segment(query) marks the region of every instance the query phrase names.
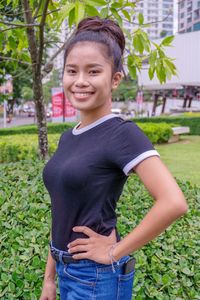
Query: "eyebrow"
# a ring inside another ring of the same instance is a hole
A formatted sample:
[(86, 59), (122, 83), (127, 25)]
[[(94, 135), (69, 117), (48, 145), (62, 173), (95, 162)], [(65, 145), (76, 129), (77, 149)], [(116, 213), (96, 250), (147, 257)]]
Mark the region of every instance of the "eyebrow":
[[(100, 64), (97, 64), (93, 63), (95, 64), (91, 64), (85, 65), (88, 67), (104, 67)], [(66, 67), (75, 67), (78, 65), (72, 64), (66, 64)]]

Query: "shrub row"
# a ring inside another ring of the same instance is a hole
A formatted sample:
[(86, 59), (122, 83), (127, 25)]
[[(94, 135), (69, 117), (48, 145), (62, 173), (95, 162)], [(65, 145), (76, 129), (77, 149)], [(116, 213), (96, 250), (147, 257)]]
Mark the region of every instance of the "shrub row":
[[(51, 220), (50, 211), (51, 206), (49, 196), (43, 184), (42, 177), (43, 162), (37, 161), (23, 161), (15, 163), (2, 164), (0, 172), (1, 179), (0, 184), (0, 230), (1, 234), (0, 253), (0, 299), (9, 300), (13, 299), (34, 300), (39, 299), (41, 291), (46, 261), (48, 253), (48, 244)], [(199, 224), (200, 198), (200, 188), (193, 186), (188, 182), (178, 182), (184, 193), (189, 204), (189, 212), (171, 225), (165, 232), (141, 249), (137, 251), (133, 255), (136, 259), (136, 268), (133, 292), (133, 300), (151, 299), (166, 300), (199, 299), (200, 273), (199, 265), (200, 261), (199, 241), (200, 237)], [(118, 223), (117, 228), (122, 238), (130, 232), (141, 220), (148, 211), (154, 202), (136, 175), (131, 175), (127, 181), (117, 206)], [(56, 294), (59, 298), (58, 288)]]
[[(25, 126), (20, 126), (8, 128), (0, 129), (0, 136), (14, 135), (23, 134), (38, 134), (38, 130), (36, 125), (23, 125)], [(48, 134), (60, 134), (64, 131), (75, 126), (76, 123), (47, 123), (47, 126)]]
[[(38, 151), (38, 138), (36, 134), (20, 134), (18, 135), (2, 136), (0, 142), (0, 162), (13, 162), (25, 159), (33, 159), (37, 158), (39, 154)], [(172, 133), (171, 127), (167, 124), (163, 123), (161, 124), (138, 124), (146, 134), (152, 142), (153, 144), (158, 143), (167, 142), (170, 137)], [(55, 152), (59, 138), (60, 134), (48, 134), (49, 140), (49, 157)], [(55, 126), (57, 130), (63, 128), (62, 127)]]
[(182, 126), (186, 126), (190, 127), (190, 135), (200, 135), (200, 117), (198, 116), (192, 116), (194, 117), (189, 116), (185, 115), (187, 116), (177, 117), (159, 117), (141, 118), (133, 119), (134, 122), (149, 123), (149, 122), (153, 123), (157, 123), (164, 122), (170, 125), (176, 124), (177, 125)]

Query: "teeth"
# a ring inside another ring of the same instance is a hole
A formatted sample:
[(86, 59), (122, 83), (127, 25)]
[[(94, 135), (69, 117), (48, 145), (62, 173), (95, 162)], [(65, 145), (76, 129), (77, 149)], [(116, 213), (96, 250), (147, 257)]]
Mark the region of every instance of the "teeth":
[(79, 93), (81, 92), (75, 92), (75, 94), (91, 94), (93, 92), (85, 92)]
[(92, 95), (91, 94), (93, 93), (73, 93), (76, 95), (85, 97), (84, 96)]

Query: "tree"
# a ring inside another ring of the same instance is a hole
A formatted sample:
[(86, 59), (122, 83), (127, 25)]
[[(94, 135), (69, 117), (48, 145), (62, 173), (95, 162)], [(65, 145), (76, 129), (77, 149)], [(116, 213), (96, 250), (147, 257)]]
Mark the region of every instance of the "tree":
[(119, 99), (120, 101), (124, 101), (132, 99), (135, 99), (138, 87), (137, 86), (137, 81), (132, 79), (131, 77), (127, 76), (127, 78), (124, 78), (120, 84), (120, 86), (112, 93), (114, 101), (115, 99)]
[[(99, 0), (85, 0), (81, 1), (75, 0), (62, 0), (58, 1), (46, 0), (3, 0), (0, 5), (0, 22), (1, 26), (0, 33), (0, 53), (2, 53), (0, 58), (13, 64), (15, 68), (20, 64), (31, 66), (32, 72), (33, 91), (36, 111), (39, 139), (39, 146), (41, 158), (45, 159), (48, 155), (48, 148), (47, 131), (42, 84), (42, 78), (52, 70), (54, 58), (65, 48), (65, 42), (46, 63), (46, 49), (56, 42), (49, 37), (57, 37), (62, 22), (67, 18), (70, 29), (75, 24), (77, 25), (80, 20), (86, 16), (91, 16), (98, 15), (102, 17), (108, 17), (117, 20), (122, 28), (124, 20), (132, 23), (136, 5), (139, 0), (131, 1), (121, 0), (117, 2), (113, 0), (109, 1)], [(130, 40), (127, 59), (129, 72), (132, 78), (136, 80), (137, 72), (141, 70), (143, 60), (149, 60), (149, 77), (152, 79), (155, 73), (162, 84), (166, 79), (176, 74), (176, 70), (172, 60), (164, 54), (164, 47), (171, 44), (173, 37), (168, 37), (164, 39), (160, 45), (149, 40), (148, 36), (143, 29), (145, 25), (143, 16), (140, 12), (135, 23), (136, 27), (132, 33), (124, 30), (128, 40)]]

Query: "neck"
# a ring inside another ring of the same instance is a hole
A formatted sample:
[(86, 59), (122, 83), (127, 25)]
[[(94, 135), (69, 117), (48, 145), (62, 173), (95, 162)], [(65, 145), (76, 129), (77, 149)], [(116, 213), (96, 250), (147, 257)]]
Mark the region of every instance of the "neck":
[(86, 126), (94, 122), (100, 118), (104, 116), (112, 113), (111, 110), (111, 106), (110, 106), (105, 109), (105, 108), (101, 110), (95, 111), (80, 111), (80, 121), (81, 123), (79, 127), (77, 128), (81, 128)]

